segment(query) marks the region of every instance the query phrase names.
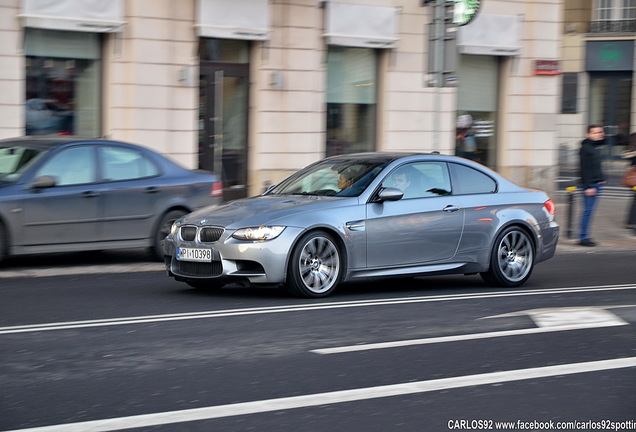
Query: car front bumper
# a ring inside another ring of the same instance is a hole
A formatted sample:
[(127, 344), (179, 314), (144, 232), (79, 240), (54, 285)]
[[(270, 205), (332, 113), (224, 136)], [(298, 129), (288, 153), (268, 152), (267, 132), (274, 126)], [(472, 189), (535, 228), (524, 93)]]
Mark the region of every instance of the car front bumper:
[[(231, 237), (233, 230), (226, 230), (219, 240), (213, 243), (205, 243), (197, 240), (191, 241), (184, 241), (174, 235), (169, 235), (166, 239), (164, 245), (164, 259), (168, 275), (178, 280), (197, 282), (212, 281), (221, 281), (225, 283), (235, 281), (245, 280), (255, 284), (275, 284), (284, 283), (286, 279), (288, 257), (298, 237), (305, 231), (301, 228), (287, 227), (276, 239), (264, 241), (241, 241)], [(177, 259), (177, 248), (211, 249), (212, 262), (200, 262), (186, 261)]]

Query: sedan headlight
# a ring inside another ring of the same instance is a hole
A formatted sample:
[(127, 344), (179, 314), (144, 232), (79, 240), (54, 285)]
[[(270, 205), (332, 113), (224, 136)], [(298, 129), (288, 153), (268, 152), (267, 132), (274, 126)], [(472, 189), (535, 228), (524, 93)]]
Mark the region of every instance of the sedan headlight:
[(282, 233), (285, 228), (284, 226), (260, 226), (258, 227), (250, 227), (239, 229), (233, 233), (232, 237), (239, 240), (252, 241), (258, 241), (271, 240), (277, 237)]

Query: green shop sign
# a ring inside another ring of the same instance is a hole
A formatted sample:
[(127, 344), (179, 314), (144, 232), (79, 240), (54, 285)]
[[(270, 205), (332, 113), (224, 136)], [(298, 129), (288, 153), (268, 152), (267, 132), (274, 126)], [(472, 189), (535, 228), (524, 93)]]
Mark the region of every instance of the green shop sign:
[(481, 0), (446, 0), (449, 2), (454, 2), (453, 23), (458, 26), (462, 26), (467, 24), (473, 20), (477, 15), (481, 4)]
[(586, 71), (632, 71), (634, 66), (634, 40), (622, 40), (620, 41), (588, 41), (586, 44)]

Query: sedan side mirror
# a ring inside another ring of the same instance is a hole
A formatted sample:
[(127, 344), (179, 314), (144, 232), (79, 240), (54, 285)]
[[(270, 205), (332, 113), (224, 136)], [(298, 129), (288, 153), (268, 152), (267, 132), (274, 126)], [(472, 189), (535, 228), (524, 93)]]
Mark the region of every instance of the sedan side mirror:
[(33, 189), (40, 189), (51, 188), (55, 186), (56, 182), (55, 178), (51, 176), (45, 175), (46, 176), (41, 176), (37, 178), (31, 183), (30, 187)]
[(397, 201), (403, 198), (404, 194), (400, 189), (389, 187), (385, 188), (381, 188), (377, 195), (376, 202), (393, 201)]

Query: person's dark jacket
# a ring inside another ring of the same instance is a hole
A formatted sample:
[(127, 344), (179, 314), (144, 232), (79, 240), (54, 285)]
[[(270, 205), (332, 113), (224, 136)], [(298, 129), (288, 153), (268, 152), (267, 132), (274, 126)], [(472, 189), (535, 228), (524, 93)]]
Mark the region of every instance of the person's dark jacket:
[(602, 170), (602, 161), (599, 146), (603, 144), (604, 140), (596, 141), (585, 139), (582, 143), (579, 153), (580, 159), (580, 165), (581, 187), (584, 189), (591, 187), (595, 184), (606, 180)]

